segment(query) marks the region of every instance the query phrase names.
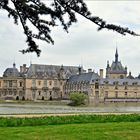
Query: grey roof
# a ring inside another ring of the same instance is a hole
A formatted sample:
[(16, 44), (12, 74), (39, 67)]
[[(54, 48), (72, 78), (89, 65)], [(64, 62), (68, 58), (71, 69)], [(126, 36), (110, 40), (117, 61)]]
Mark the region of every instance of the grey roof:
[(77, 75), (73, 75), (69, 78), (68, 82), (70, 83), (81, 82), (91, 82), (97, 79), (99, 79), (99, 75), (98, 74), (93, 72), (88, 72), (90, 73), (82, 73)]
[(46, 77), (57, 78), (66, 78), (66, 79), (70, 77), (71, 75), (79, 73), (78, 72), (78, 67), (74, 66), (66, 66), (50, 65), (45, 65), (35, 64), (31, 64), (27, 72), (27, 75), (25, 76), (29, 77), (27, 78), (35, 76), (41, 78), (41, 77), (45, 77), (46, 75)]
[(137, 78), (140, 79), (140, 73)]
[(107, 72), (111, 74), (127, 74), (127, 68), (126, 67), (124, 68), (121, 63), (122, 62), (118, 61), (118, 52), (116, 47), (115, 60), (114, 62), (113, 60), (111, 67), (109, 67), (109, 62), (107, 65)]
[(116, 79), (102, 78), (104, 79), (100, 79), (100, 84), (105, 84), (106, 82), (110, 85), (113, 85), (115, 83), (113, 82), (118, 82), (118, 85), (122, 85), (127, 82), (128, 85), (133, 85), (133, 83), (137, 83), (137, 85), (140, 85), (140, 79), (135, 79), (137, 78), (133, 79), (126, 78), (122, 79)]
[(20, 73), (19, 73), (17, 68), (13, 67), (14, 68), (7, 68), (4, 72), (3, 77), (19, 77), (20, 75)]
[(134, 77), (130, 74), (126, 77), (129, 79), (134, 79)]
[(110, 68), (110, 73), (122, 73), (126, 74), (127, 72), (127, 71), (122, 65), (120, 61), (116, 61), (118, 62), (113, 62)]

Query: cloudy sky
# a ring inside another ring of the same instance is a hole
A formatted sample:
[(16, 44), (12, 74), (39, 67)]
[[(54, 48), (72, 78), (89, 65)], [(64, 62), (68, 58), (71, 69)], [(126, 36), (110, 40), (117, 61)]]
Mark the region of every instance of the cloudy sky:
[[(112, 31), (104, 30), (97, 32), (97, 26), (91, 22), (78, 15), (78, 23), (74, 24), (69, 30), (68, 34), (60, 27), (56, 28), (52, 31), (52, 35), (56, 43), (52, 46), (44, 42), (39, 42), (42, 52), (40, 57), (37, 57), (36, 54), (26, 54), (24, 55), (19, 52), (19, 50), (23, 49), (27, 46), (25, 42), (25, 37), (22, 28), (19, 26), (14, 25), (13, 20), (8, 18), (6, 12), (0, 10), (0, 76), (7, 67), (12, 67), (13, 62), (15, 61), (17, 69), (21, 65), (25, 63), (28, 67), (31, 61), (34, 64), (41, 64), (68, 65), (72, 65), (76, 66), (83, 65), (84, 69), (92, 68), (96, 73), (101, 68), (105, 69), (107, 60), (109, 60), (110, 65), (114, 59), (115, 50), (117, 45), (119, 54), (119, 58), (124, 66), (128, 66), (128, 71), (131, 71), (134, 76), (137, 76), (140, 72), (140, 37), (135, 37), (130, 35), (124, 36)], [(102, 18), (108, 22), (108, 23), (112, 23), (126, 27), (128, 27), (132, 30), (140, 34), (140, 1), (91, 1), (85, 0), (90, 10), (93, 14)]]

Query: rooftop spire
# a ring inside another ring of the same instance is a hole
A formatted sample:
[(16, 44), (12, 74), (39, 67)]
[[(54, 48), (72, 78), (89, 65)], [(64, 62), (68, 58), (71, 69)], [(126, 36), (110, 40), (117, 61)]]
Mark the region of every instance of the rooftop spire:
[(109, 61), (107, 61), (107, 68), (109, 68)]
[(116, 47), (115, 60), (116, 64), (118, 61), (118, 52), (117, 47)]
[(16, 66), (15, 61), (13, 64), (13, 68), (17, 67)]

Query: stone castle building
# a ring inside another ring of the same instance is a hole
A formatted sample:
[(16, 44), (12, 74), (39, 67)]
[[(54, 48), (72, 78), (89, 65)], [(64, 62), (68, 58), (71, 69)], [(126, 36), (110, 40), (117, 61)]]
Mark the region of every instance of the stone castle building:
[(3, 100), (9, 99), (18, 100), (49, 100), (68, 99), (71, 92), (76, 92), (74, 91), (82, 92), (88, 95), (90, 103), (91, 102), (124, 101), (140, 101), (140, 76), (134, 78), (131, 73), (127, 74), (127, 67), (124, 67), (119, 60), (117, 48), (116, 50), (115, 57), (115, 62), (114, 60), (110, 66), (109, 61), (107, 61), (106, 75), (104, 79), (103, 73), (103, 69), (100, 69), (99, 74), (93, 71), (89, 68), (87, 73), (82, 67), (70, 66), (44, 65), (36, 64), (32, 64), (28, 67), (24, 64), (20, 66), (20, 70), (17, 69), (15, 63), (14, 63), (12, 68), (7, 68), (4, 72), (2, 77), (0, 77), (0, 99)]
[(3, 77), (0, 77), (0, 99), (7, 99), (26, 100), (49, 100), (67, 98), (64, 96), (66, 96), (63, 89), (65, 84), (67, 80), (70, 76), (78, 73), (78, 67), (68, 66), (45, 65), (32, 64), (28, 67), (27, 68), (25, 64), (22, 66), (20, 66), (20, 71), (17, 70), (15, 63), (14, 63), (12, 68), (7, 68), (4, 72)]

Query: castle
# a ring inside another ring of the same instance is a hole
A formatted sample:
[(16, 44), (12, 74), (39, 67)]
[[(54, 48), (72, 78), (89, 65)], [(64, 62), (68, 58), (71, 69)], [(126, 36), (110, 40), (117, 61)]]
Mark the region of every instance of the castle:
[(87, 73), (82, 67), (70, 66), (65, 66), (49, 65), (31, 64), (28, 68), (25, 63), (21, 66), (19, 71), (16, 67), (16, 64), (14, 63), (12, 68), (7, 68), (4, 72), (2, 77), (0, 77), (0, 99), (3, 100), (47, 100), (69, 99), (70, 93), (75, 91), (82, 92), (88, 95), (89, 99), (89, 102), (93, 103), (94, 102), (109, 102), (132, 101), (140, 101), (140, 76), (135, 78), (131, 75), (131, 71), (127, 76), (127, 67), (123, 67), (121, 63), (118, 58), (118, 52), (116, 48), (115, 58), (115, 62), (114, 60), (110, 66), (109, 61), (107, 61), (106, 74), (105, 79), (103, 76), (103, 69), (100, 69), (99, 75), (90, 69), (89, 68)]

